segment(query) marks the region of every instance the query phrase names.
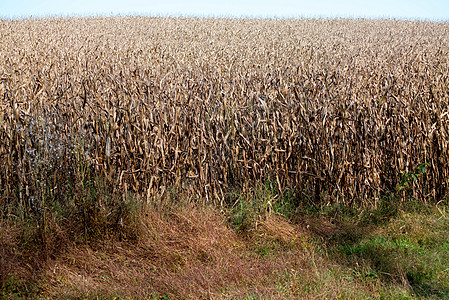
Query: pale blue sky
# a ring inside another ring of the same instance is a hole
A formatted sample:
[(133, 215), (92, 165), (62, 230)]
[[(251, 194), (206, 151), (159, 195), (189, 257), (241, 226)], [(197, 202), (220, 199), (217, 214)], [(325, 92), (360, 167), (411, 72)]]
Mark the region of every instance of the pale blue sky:
[(11, 18), (52, 16), (91, 15), (125, 15), (129, 14), (175, 16), (179, 15), (210, 16), (234, 16), (239, 17), (243, 16), (258, 17), (350, 17), (418, 19), (449, 21), (449, 0), (339, 0), (277, 0), (233, 0), (229, 1), (209, 0), (162, 0), (158, 1), (144, 0), (74, 0), (70, 1), (64, 0), (44, 0), (40, 1), (26, 0), (0, 0), (0, 18)]

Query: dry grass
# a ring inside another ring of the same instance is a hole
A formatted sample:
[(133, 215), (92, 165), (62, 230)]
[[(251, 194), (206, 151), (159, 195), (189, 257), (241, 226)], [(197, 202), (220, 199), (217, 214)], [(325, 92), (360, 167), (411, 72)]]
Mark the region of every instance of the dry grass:
[[(226, 226), (225, 218), (213, 211), (185, 207), (181, 210), (173, 210), (169, 215), (151, 211), (141, 218), (141, 233), (139, 241), (134, 243), (105, 240), (94, 246), (68, 244), (62, 252), (43, 262), (38, 258), (42, 265), (24, 272), (17, 269), (8, 273), (20, 274), (21, 278), (30, 282), (39, 280), (40, 295), (45, 298), (108, 297), (120, 296), (135, 299), (144, 299), (153, 296), (167, 296), (171, 299), (228, 299), (253, 294), (281, 300), (283, 295), (275, 287), (279, 277), (287, 270), (294, 270), (306, 267), (308, 254), (305, 248), (290, 246), (285, 253), (262, 259), (251, 249), (255, 245), (252, 241), (236, 236), (233, 230)], [(283, 222), (281, 227), (289, 226), (288, 234), (283, 235), (283, 241), (292, 244), (298, 239), (298, 235), (292, 236), (291, 232), (297, 230), (293, 226)], [(26, 265), (26, 260), (10, 257), (10, 262), (15, 262), (17, 266)], [(269, 235), (275, 228), (275, 224), (270, 224)]]
[[(2, 223), (0, 229), (0, 297), (8, 299), (32, 298), (51, 299), (299, 299), (347, 298), (352, 299), (378, 298), (385, 299), (435, 299), (449, 294), (447, 264), (441, 260), (447, 257), (447, 215), (403, 214), (384, 227), (359, 227), (324, 216), (316, 220), (303, 218), (301, 222), (293, 223), (271, 213), (249, 231), (239, 235), (228, 225), (227, 216), (215, 209), (185, 204), (170, 208), (142, 210), (140, 217), (135, 219), (139, 234), (136, 240), (122, 240), (111, 237), (97, 239), (95, 243), (74, 242), (67, 239), (58, 243), (59, 250), (49, 251), (50, 245), (45, 248), (30, 242), (28, 246), (22, 244), (28, 229), (24, 227), (9, 227)], [(413, 223), (419, 219), (419, 226)]]

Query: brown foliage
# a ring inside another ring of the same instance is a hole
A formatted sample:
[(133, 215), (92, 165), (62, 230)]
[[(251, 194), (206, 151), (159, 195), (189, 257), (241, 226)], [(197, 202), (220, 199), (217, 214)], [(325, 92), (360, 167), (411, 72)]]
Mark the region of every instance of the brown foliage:
[[(301, 270), (306, 278), (311, 271), (310, 254), (301, 247), (295, 247), (299, 234), (292, 235), (294, 231), (299, 232), (296, 226), (282, 221), (279, 226), (280, 232), (287, 232), (283, 228), (288, 227), (287, 234), (281, 233), (284, 243), (290, 245), (268, 257), (260, 257), (252, 251), (258, 238), (251, 239), (239, 237), (226, 224), (225, 217), (212, 210), (194, 208), (186, 206), (166, 213), (150, 210), (140, 216), (140, 232), (139, 239), (131, 242), (112, 239), (100, 239), (94, 246), (67, 242), (59, 245), (61, 249), (44, 260), (44, 249), (35, 249), (17, 252), (21, 245), (19, 239), (21, 229), (17, 229), (6, 235), (7, 227), (2, 225), (0, 233), (0, 287), (6, 287), (7, 275), (14, 275), (14, 280), (24, 283), (19, 295), (56, 299), (77, 298), (112, 298), (116, 296), (138, 299), (150, 299), (157, 296), (167, 296), (171, 299), (234, 299), (254, 294), (273, 299), (283, 299), (283, 294), (276, 287), (281, 277), (292, 270)], [(256, 234), (276, 232), (276, 224), (270, 223), (269, 230), (261, 227)], [(25, 291), (34, 285), (33, 294), (28, 295)], [(292, 287), (291, 293), (298, 293), (301, 289)], [(266, 241), (267, 247), (275, 242)]]
[(280, 188), (292, 187), (320, 201), (370, 201), (396, 189), (402, 178), (401, 172), (412, 172), (421, 162), (431, 165), (407, 192), (419, 199), (440, 199), (448, 193), (448, 60), (449, 40), (447, 23), (382, 20), (251, 20), (129, 17), (125, 18), (67, 18), (1, 21), (0, 68), (0, 180), (2, 206), (14, 203), (26, 210), (37, 210), (46, 197), (63, 199), (71, 189), (83, 190), (87, 173), (105, 177), (111, 186), (143, 193), (151, 197), (161, 195), (170, 188), (184, 189), (205, 199), (220, 198), (229, 186), (238, 185), (244, 188), (251, 183), (268, 177), (275, 178)]

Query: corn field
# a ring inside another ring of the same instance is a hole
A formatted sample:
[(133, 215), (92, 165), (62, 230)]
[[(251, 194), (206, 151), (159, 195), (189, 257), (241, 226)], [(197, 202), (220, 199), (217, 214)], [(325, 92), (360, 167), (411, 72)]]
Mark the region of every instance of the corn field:
[(84, 189), (90, 177), (102, 177), (114, 189), (142, 194), (149, 201), (173, 189), (180, 189), (207, 201), (222, 201), (230, 187), (247, 190), (255, 183), (270, 179), (281, 191), (291, 188), (300, 195), (322, 203), (330, 202), (375, 204), (378, 199), (390, 194), (406, 199), (413, 197), (422, 201), (440, 201), (447, 196), (449, 184), (449, 23), (388, 20), (266, 19), (217, 19), (130, 17), (92, 17), (88, 18), (50, 18), (0, 21), (0, 207), (15, 206), (27, 210), (38, 210), (48, 198), (66, 199), (68, 194)]

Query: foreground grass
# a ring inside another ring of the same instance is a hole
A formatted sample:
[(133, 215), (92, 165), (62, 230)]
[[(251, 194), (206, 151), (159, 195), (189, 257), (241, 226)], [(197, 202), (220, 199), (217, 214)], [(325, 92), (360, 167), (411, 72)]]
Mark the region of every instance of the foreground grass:
[[(378, 208), (343, 212), (337, 207), (327, 207), (314, 212), (299, 212), (290, 215), (288, 219), (280, 213), (284, 207), (270, 197), (269, 192), (265, 191), (252, 202), (242, 197), (235, 201), (229, 210), (221, 212), (214, 208), (188, 204), (157, 206), (133, 211), (134, 221), (123, 224), (115, 230), (129, 234), (109, 234), (89, 240), (77, 238), (56, 225), (51, 227), (52, 233), (61, 235), (39, 245), (39, 229), (30, 225), (14, 226), (2, 222), (0, 234), (2, 268), (0, 298), (9, 299), (35, 298), (86, 299), (279, 299), (312, 298), (321, 299), (441, 299), (449, 296), (449, 218), (442, 208), (421, 206), (420, 209), (404, 210), (397, 206), (386, 215), (385, 205)], [(271, 199), (271, 209), (265, 210), (266, 199)]]

